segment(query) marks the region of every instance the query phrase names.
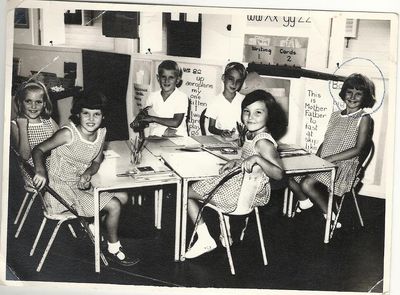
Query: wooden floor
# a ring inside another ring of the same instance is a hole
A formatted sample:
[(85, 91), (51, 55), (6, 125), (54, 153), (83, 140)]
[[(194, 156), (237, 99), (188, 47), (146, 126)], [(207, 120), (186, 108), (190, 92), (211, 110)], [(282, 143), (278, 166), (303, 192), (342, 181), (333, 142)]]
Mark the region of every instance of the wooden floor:
[[(214, 251), (194, 260), (182, 262), (173, 262), (175, 199), (172, 187), (166, 187), (166, 193), (171, 192), (164, 200), (162, 225), (161, 231), (154, 228), (154, 205), (152, 197), (147, 197), (141, 206), (129, 205), (122, 211), (120, 233), (122, 243), (129, 255), (141, 257), (141, 263), (131, 267), (122, 267), (118, 266), (102, 267), (100, 275), (94, 272), (94, 260), (93, 247), (77, 223), (73, 224), (78, 234), (78, 238), (74, 239), (67, 228), (62, 228), (40, 273), (35, 271), (54, 224), (50, 225), (43, 235), (36, 254), (30, 258), (29, 252), (42, 218), (39, 200), (35, 201), (34, 205), (19, 238), (13, 238), (16, 228), (13, 224), (17, 209), (22, 200), (23, 192), (13, 169), (11, 169), (10, 178), (7, 254), (7, 264), (12, 271), (7, 273), (7, 280), (56, 282), (78, 282), (108, 284), (178, 287), (212, 287), (219, 288), (303, 290), (350, 291), (366, 292), (376, 285), (373, 291), (382, 292), (382, 284), (378, 283), (383, 276), (385, 200), (381, 199), (362, 197), (358, 198), (365, 222), (365, 227), (361, 229), (349, 198), (342, 216), (343, 228), (337, 231), (332, 241), (328, 244), (323, 243), (324, 222), (320, 213), (315, 207), (291, 219), (282, 216), (282, 191), (274, 191), (270, 203), (260, 210), (267, 251), (268, 265), (263, 267), (255, 220), (251, 217), (244, 241), (239, 243), (238, 238), (243, 221), (240, 217), (231, 219), (232, 231), (234, 238), (233, 255), (237, 276), (230, 275), (228, 262), (224, 248), (218, 243), (218, 248)], [(219, 229), (216, 213), (206, 210), (205, 217), (213, 235), (218, 242)], [(189, 226), (188, 237), (193, 229)]]

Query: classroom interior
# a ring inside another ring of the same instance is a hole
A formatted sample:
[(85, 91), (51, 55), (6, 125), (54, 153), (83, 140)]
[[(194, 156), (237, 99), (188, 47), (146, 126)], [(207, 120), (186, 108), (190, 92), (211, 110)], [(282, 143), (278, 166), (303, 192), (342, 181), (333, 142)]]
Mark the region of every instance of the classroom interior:
[[(10, 98), (18, 85), (38, 73), (48, 87), (55, 109), (53, 117), (61, 125), (67, 123), (74, 94), (86, 87), (98, 87), (113, 101), (107, 123), (107, 141), (126, 140), (137, 136), (129, 126), (149, 93), (159, 89), (155, 74), (158, 64), (165, 59), (176, 60), (183, 70), (183, 83), (180, 89), (187, 94), (191, 104), (188, 123), (189, 135), (201, 136), (200, 115), (207, 106), (208, 99), (222, 91), (221, 77), (225, 65), (231, 61), (241, 62), (258, 75), (245, 86), (268, 90), (276, 97), (288, 116), (288, 130), (280, 142), (298, 145), (314, 154), (323, 138), (331, 112), (342, 106), (338, 94), (343, 78), (357, 71), (367, 76), (375, 83), (377, 106), (370, 111), (375, 125), (373, 139), (375, 151), (362, 180), (362, 186), (358, 192), (358, 201), (365, 224), (362, 228), (350, 199), (345, 200), (341, 220), (343, 227), (337, 231), (328, 244), (323, 243), (324, 227), (323, 219), (317, 207), (291, 218), (282, 215), (286, 187), (279, 186), (273, 190), (269, 204), (260, 209), (269, 265), (263, 265), (259, 246), (255, 219), (251, 217), (244, 242), (238, 239), (244, 219), (232, 217), (233, 251), (237, 275), (231, 275), (225, 251), (221, 245), (214, 251), (195, 260), (177, 261), (173, 259), (176, 201), (176, 191), (172, 185), (164, 185), (161, 230), (154, 227), (155, 199), (151, 187), (130, 189), (131, 202), (122, 211), (120, 234), (126, 248), (142, 259), (139, 264), (130, 268), (101, 266), (101, 273), (95, 273), (93, 246), (83, 230), (77, 230), (78, 239), (73, 239), (66, 228), (60, 230), (41, 272), (35, 270), (42, 254), (28, 256), (42, 217), (40, 201), (34, 203), (18, 238), (14, 237), (17, 227), (14, 220), (25, 193), (22, 180), (13, 154), (9, 156), (6, 265), (8, 281), (65, 282), (134, 286), (216, 288), (366, 292), (382, 292), (388, 284), (391, 212), (395, 100), (393, 90), (396, 43), (393, 16), (389, 14), (237, 9), (141, 5), (50, 2), (44, 4), (17, 9), (8, 22), (15, 22), (6, 56), (11, 69), (6, 77), (6, 90)], [(205, 210), (205, 218), (210, 221), (212, 235), (219, 239), (218, 216), (210, 210)], [(11, 103), (5, 110), (5, 120), (16, 115)], [(194, 228), (189, 224), (187, 232), (189, 237)], [(42, 252), (46, 246), (43, 241), (38, 247)], [(52, 230), (48, 229), (43, 235), (49, 236)]]

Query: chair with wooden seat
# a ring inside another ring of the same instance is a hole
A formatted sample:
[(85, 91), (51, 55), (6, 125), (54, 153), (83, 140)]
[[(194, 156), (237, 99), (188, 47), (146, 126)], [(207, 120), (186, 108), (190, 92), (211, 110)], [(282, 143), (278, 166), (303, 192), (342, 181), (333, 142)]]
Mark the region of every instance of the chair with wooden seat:
[[(233, 212), (225, 212), (221, 209), (210, 203), (206, 203), (205, 206), (214, 210), (218, 213), (219, 217), (220, 226), (222, 230), (222, 234), (226, 248), (231, 274), (235, 276), (235, 270), (229, 242), (229, 235), (226, 222), (226, 217), (234, 215), (235, 216), (246, 216), (245, 224), (240, 237), (241, 242), (244, 238), (245, 230), (246, 230), (250, 214), (254, 212), (256, 220), (262, 256), (264, 265), (268, 265), (267, 259), (263, 235), (260, 217), (259, 214), (258, 207), (253, 204), (260, 185), (261, 171), (259, 173), (255, 172), (249, 173), (244, 173), (240, 194), (238, 199), (237, 206)], [(189, 245), (192, 244), (197, 227), (195, 224), (195, 229), (192, 235)], [(203, 213), (201, 209), (200, 214)], [(219, 188), (217, 187), (214, 191)]]

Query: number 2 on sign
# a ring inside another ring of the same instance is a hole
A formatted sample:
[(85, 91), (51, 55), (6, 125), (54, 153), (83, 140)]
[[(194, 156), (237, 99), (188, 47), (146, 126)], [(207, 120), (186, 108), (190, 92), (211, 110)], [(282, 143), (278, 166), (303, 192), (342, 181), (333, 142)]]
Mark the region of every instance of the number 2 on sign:
[(287, 61), (290, 62), (292, 61), (291, 56), (287, 56)]

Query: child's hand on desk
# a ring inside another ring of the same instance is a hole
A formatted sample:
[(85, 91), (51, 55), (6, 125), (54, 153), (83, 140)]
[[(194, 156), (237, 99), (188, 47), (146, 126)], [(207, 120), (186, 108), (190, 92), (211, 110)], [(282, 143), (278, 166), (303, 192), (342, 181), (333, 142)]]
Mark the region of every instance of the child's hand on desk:
[(177, 130), (173, 128), (169, 127), (165, 130), (165, 131), (163, 135), (163, 136), (167, 137), (171, 137), (176, 136), (176, 134)]
[(90, 188), (90, 185), (91, 175), (87, 173), (83, 173), (85, 174), (82, 174), (79, 180), (77, 185), (80, 190), (86, 190)]
[(33, 179), (32, 179), (35, 186), (39, 191), (46, 185), (47, 180), (45, 171), (36, 171), (34, 176)]

